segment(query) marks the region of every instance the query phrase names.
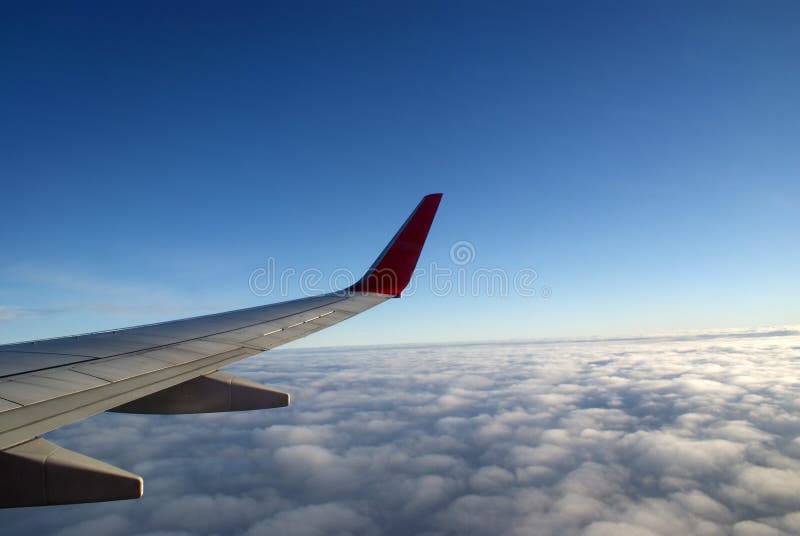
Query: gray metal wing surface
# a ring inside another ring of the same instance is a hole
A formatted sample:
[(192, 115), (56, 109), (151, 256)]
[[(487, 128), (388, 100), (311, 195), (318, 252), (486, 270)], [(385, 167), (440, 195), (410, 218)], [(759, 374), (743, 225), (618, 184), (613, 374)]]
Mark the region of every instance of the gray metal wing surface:
[(37, 436), (107, 410), (141, 413), (185, 413), (282, 407), (289, 403), (288, 395), (217, 370), (223, 367), (334, 325), (398, 295), (409, 281), (441, 199), (441, 194), (432, 194), (424, 198), (366, 275), (350, 288), (333, 293), (233, 311), (116, 330), (12, 344), (0, 345), (0, 469), (6, 481), (0, 489), (0, 507), (46, 505), (134, 498), (142, 494), (142, 480), (136, 475), (62, 448)]

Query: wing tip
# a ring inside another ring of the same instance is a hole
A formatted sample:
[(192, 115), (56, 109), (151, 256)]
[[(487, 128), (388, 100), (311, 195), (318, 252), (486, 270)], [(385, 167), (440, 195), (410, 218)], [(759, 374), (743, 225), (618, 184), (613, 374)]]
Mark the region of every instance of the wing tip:
[(399, 296), (410, 281), (442, 198), (444, 193), (432, 193), (424, 196), (415, 209), (361, 280), (347, 290), (354, 292), (371, 293), (395, 296)]

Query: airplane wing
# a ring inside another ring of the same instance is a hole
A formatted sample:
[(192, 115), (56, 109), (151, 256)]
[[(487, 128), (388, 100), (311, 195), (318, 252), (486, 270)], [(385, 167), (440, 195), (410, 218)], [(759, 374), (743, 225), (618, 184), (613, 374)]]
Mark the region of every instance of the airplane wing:
[(0, 490), (0, 507), (64, 504), (136, 498), (142, 496), (142, 478), (129, 472), (57, 446), (37, 436), (104, 411), (173, 414), (264, 409), (287, 406), (289, 395), (218, 370), (223, 367), (331, 326), (399, 295), (410, 280), (442, 196), (434, 193), (424, 198), (362, 279), (348, 289), (323, 295), (233, 311), (123, 329), (0, 346), (0, 470), (4, 480)]

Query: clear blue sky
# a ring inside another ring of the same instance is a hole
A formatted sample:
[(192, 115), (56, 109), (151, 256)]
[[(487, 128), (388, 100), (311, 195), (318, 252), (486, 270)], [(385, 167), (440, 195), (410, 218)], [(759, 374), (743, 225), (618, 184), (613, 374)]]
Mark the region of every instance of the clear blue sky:
[(445, 196), (422, 260), (453, 268), (449, 247), (459, 239), (474, 243), (477, 258), (465, 268), (536, 269), (535, 297), (434, 296), (423, 283), (417, 293), (306, 340), (311, 345), (602, 335), (799, 323), (800, 255), (800, 6), (795, 2), (450, 2), (205, 4), (200, 2), (4, 3), (0, 7), (0, 244), (0, 342), (117, 327), (276, 301), (284, 296), (255, 296), (247, 278), (271, 256), (280, 268), (365, 269), (423, 194), (442, 190)]

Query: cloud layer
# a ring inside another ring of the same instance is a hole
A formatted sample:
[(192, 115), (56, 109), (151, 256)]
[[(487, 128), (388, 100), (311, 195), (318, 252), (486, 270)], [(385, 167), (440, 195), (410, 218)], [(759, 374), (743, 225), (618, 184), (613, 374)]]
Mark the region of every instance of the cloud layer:
[(800, 336), (792, 329), (749, 333), (735, 332), (649, 339), (274, 351), (231, 367), (229, 371), (292, 392), (294, 405), (287, 409), (233, 414), (163, 417), (105, 414), (52, 433), (47, 439), (135, 472), (145, 477), (145, 496), (138, 501), (19, 510), (0, 512), (0, 524), (8, 534), (201, 534), (294, 535), (369, 534), (652, 535), (656, 534), (745, 535), (800, 534)]

